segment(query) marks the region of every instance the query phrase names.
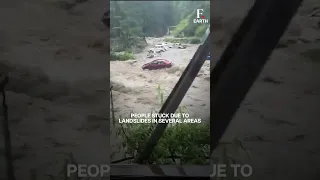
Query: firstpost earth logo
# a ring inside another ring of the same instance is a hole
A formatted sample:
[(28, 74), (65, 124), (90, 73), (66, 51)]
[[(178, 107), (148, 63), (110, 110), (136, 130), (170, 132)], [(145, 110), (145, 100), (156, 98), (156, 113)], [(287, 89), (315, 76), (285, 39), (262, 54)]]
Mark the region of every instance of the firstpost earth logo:
[(209, 20), (205, 18), (204, 14), (203, 16), (203, 11), (205, 10), (202, 9), (196, 9), (197, 18), (193, 20), (193, 23), (197, 24), (198, 22), (200, 24), (209, 23)]

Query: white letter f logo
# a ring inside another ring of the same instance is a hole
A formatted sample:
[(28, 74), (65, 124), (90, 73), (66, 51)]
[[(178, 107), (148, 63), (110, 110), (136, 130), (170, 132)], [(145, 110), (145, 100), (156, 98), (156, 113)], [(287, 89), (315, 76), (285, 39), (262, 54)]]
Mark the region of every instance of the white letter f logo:
[(198, 19), (202, 17), (200, 15), (204, 14), (203, 13), (203, 9), (197, 9), (197, 17)]

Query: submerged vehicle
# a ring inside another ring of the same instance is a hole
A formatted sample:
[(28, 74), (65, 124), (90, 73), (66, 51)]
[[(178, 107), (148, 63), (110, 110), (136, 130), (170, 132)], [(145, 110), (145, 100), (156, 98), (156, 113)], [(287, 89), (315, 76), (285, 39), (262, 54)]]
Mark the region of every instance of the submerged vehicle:
[(147, 52), (150, 53), (154, 53), (152, 54), (164, 52), (164, 50), (159, 48), (152, 48)]
[(155, 45), (155, 49), (159, 49), (157, 50), (164, 52), (168, 50), (169, 49), (165, 46), (161, 44), (157, 44), (159, 45)]
[(153, 58), (154, 56), (154, 54), (150, 53), (148, 53), (147, 56), (147, 58)]
[(168, 48), (172, 48), (173, 47), (172, 44), (169, 44), (165, 42), (165, 43), (162, 44), (168, 47)]
[(179, 45), (178, 48), (181, 49), (186, 49), (187, 47), (187, 45)]
[(147, 69), (149, 70), (153, 70), (167, 68), (171, 68), (173, 65), (173, 63), (167, 60), (163, 59), (157, 59), (155, 60), (154, 60), (150, 62), (143, 65), (142, 68), (143, 70)]
[(168, 49), (173, 47), (172, 44), (167, 44), (169, 43), (165, 42), (161, 44), (159, 44), (165, 47), (166, 49), (167, 51)]

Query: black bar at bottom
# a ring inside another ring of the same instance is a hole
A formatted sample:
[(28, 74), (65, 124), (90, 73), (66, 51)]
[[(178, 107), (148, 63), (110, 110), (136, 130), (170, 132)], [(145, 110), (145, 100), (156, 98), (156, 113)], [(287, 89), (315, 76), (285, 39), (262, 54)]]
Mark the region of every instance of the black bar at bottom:
[(121, 164), (117, 165), (111, 165), (111, 173), (110, 175), (111, 179), (129, 179), (133, 180), (137, 179), (141, 180), (156, 179), (165, 179), (163, 178), (177, 180), (183, 179), (186, 180), (192, 179), (197, 180), (197, 179), (202, 180), (209, 179), (210, 175), (213, 171), (213, 167), (209, 165), (185, 165), (181, 166), (177, 165), (150, 165), (130, 164)]
[(154, 177), (141, 176), (137, 177), (127, 176), (111, 176), (110, 180), (208, 180), (211, 178), (209, 177), (180, 177), (170, 176)]

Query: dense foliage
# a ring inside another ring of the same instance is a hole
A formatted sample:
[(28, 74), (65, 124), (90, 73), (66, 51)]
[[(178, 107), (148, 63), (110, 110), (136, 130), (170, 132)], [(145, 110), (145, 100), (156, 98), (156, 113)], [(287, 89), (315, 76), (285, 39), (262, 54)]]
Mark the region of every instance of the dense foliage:
[(204, 9), (204, 15), (209, 18), (210, 9), (210, 1), (110, 1), (110, 22), (111, 26), (110, 35), (112, 46), (111, 51), (116, 52), (131, 50), (129, 51), (142, 50), (146, 45), (146, 41), (145, 37), (161, 37), (169, 34), (169, 33), (177, 37), (184, 37), (182, 36), (191, 37), (202, 37), (209, 24), (194, 24), (192, 20), (196, 18), (196, 8)]
[[(197, 124), (181, 124), (169, 125), (157, 145), (152, 154), (150, 158), (154, 163), (159, 164), (209, 164), (208, 158), (210, 155), (210, 131), (208, 121), (203, 123)], [(126, 144), (127, 151), (125, 152), (130, 156), (135, 156), (144, 146), (144, 144), (149, 137), (151, 132), (155, 129), (155, 124), (129, 124), (129, 126), (125, 128), (125, 135), (127, 135), (124, 140)]]

